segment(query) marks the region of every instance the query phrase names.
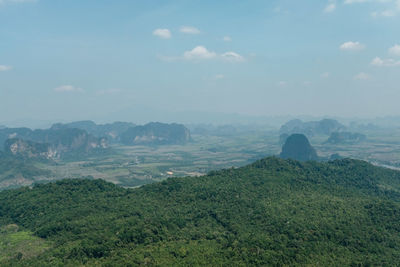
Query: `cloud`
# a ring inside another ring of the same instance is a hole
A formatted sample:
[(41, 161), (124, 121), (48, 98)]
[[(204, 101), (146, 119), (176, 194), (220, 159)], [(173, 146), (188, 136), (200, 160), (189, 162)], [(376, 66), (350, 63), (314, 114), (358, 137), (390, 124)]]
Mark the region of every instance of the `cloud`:
[(184, 59), (189, 60), (197, 60), (212, 59), (216, 57), (217, 55), (216, 53), (208, 50), (203, 46), (196, 46), (196, 47), (189, 51), (184, 52), (184, 56), (183, 54)]
[(381, 17), (394, 17), (400, 14), (400, 0), (394, 0), (396, 1), (388, 0), (375, 0), (375, 2), (386, 3), (391, 5), (392, 6), (382, 11), (376, 11), (371, 13), (372, 17), (376, 17), (374, 18)]
[(335, 11), (336, 9), (336, 5), (335, 3), (331, 3), (327, 5), (324, 10), (325, 13), (331, 13)]
[(376, 18), (379, 17), (392, 17), (396, 16), (396, 12), (392, 10), (383, 10), (385, 11), (374, 12), (370, 15), (373, 15), (371, 16)]
[(284, 81), (279, 81), (278, 83), (277, 81), (277, 86), (282, 87), (286, 87), (288, 84), (288, 82)]
[(11, 3), (34, 3), (38, 1), (36, 0), (0, 0), (0, 5)]
[(201, 33), (200, 30), (194, 27), (188, 26), (183, 26), (180, 28), (180, 32), (182, 33), (189, 34), (199, 34)]
[(28, 3), (37, 2), (37, 0), (0, 0), (0, 4), (13, 3)]
[(222, 74), (218, 74), (216, 75), (215, 75), (214, 79), (215, 77), (215, 81), (216, 80), (224, 79), (226, 77)]
[(1, 65), (0, 66), (0, 72), (5, 71), (11, 70), (13, 68), (11, 66)]
[(365, 48), (365, 45), (362, 44), (358, 42), (354, 42), (350, 41), (343, 43), (340, 47), (340, 49), (344, 51), (357, 51), (361, 50)]
[(153, 35), (158, 37), (162, 39), (170, 39), (172, 37), (171, 33), (169, 29), (157, 29), (153, 31)]
[(273, 11), (275, 13), (280, 13), (281, 11), (281, 7), (278, 6), (274, 8)]
[(57, 92), (83, 92), (83, 89), (81, 88), (70, 85), (64, 85), (54, 88), (54, 91)]
[(244, 61), (244, 57), (234, 52), (230, 51), (230, 52), (223, 53), (221, 56), (224, 60), (232, 62), (240, 62)]
[(374, 4), (375, 6), (379, 5), (383, 5), (383, 9), (379, 10), (377, 10), (371, 13), (371, 16), (375, 18), (382, 17), (392, 17), (396, 16), (400, 14), (400, 0), (344, 0), (344, 4), (347, 5), (353, 4), (368, 3)]
[(224, 36), (223, 39), (223, 41), (228, 42), (232, 41), (231, 37), (229, 36)]
[(361, 72), (359, 73), (353, 77), (355, 81), (356, 80), (366, 80), (370, 79), (370, 76), (367, 74), (363, 72)]
[(394, 47), (389, 48), (389, 53), (392, 55), (396, 56), (400, 56), (400, 45), (397, 44), (393, 46)]
[(324, 78), (325, 79), (330, 77), (330, 73), (328, 72), (323, 73), (321, 74), (321, 78)]
[(226, 53), (219, 54), (213, 51), (208, 50), (207, 48), (201, 45), (197, 46), (191, 50), (187, 51), (185, 51), (181, 57), (162, 56), (158, 55), (157, 57), (161, 60), (165, 61), (170, 62), (181, 60), (193, 61), (210, 60), (217, 60), (217, 59), (228, 62), (242, 62), (246, 59), (244, 57), (237, 53), (232, 51), (224, 52)]
[(360, 3), (364, 3), (369, 1), (367, 0), (345, 0), (344, 3), (345, 4), (349, 4)]
[(373, 66), (380, 67), (393, 67), (400, 66), (400, 61), (397, 61), (393, 59), (381, 59), (380, 57), (376, 57), (371, 61), (371, 65)]

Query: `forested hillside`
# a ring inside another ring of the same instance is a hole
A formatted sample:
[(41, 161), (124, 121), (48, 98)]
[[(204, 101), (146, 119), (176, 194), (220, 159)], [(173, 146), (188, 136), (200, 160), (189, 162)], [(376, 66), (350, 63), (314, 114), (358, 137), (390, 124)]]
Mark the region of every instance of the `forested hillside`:
[(156, 265), (197, 265), (202, 264), (232, 266), (264, 265), (361, 266), (394, 266), (400, 262), (400, 172), (375, 167), (365, 162), (353, 160), (340, 160), (326, 163), (302, 162), (272, 158), (267, 158), (242, 168), (217, 171), (203, 177), (175, 178), (134, 189), (124, 189), (100, 180), (67, 180), (4, 192), (0, 192), (0, 226), (18, 225), (20, 231), (42, 245), (43, 249), (35, 253), (14, 253), (0, 249), (0, 265), (49, 266), (71, 265), (103, 266)]
[(14, 188), (18, 187), (22, 185), (28, 185), (32, 183), (36, 180), (41, 180), (40, 178), (48, 177), (52, 175), (49, 170), (42, 169), (37, 167), (34, 160), (30, 159), (26, 159), (18, 157), (14, 157), (6, 154), (0, 151), (0, 191), (4, 189), (10, 188)]

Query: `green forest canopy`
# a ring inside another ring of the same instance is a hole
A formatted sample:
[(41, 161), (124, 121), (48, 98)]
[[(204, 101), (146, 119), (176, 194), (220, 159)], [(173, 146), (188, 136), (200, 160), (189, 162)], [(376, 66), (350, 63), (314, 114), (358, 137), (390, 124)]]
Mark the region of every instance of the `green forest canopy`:
[(53, 183), (37, 185), (33, 189), (25, 188), (0, 192), (0, 227), (15, 224), (45, 241), (49, 248), (42, 253), (34, 256), (21, 255), (17, 257), (0, 254), (0, 265), (50, 266), (65, 265), (102, 265), (106, 266), (147, 264), (154, 265), (297, 265), (338, 266), (397, 265), (400, 259), (400, 172), (373, 166), (365, 162), (346, 159), (326, 163), (308, 162), (303, 163), (271, 157), (256, 162), (245, 167), (212, 172), (205, 176), (188, 178), (175, 178), (136, 189), (125, 189), (100, 180), (64, 180)]

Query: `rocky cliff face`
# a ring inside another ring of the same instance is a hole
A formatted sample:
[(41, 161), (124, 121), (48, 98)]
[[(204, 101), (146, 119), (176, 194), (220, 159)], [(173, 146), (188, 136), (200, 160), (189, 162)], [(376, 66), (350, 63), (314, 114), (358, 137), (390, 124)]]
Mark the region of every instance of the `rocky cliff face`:
[(92, 135), (99, 138), (106, 138), (108, 142), (116, 143), (120, 142), (120, 136), (130, 128), (137, 126), (133, 123), (125, 122), (117, 122), (105, 124), (97, 124), (92, 121), (76, 121), (78, 122), (73, 122), (65, 124), (58, 123), (53, 125), (51, 128), (53, 129), (74, 128), (83, 130)]
[(4, 149), (5, 153), (12, 154), (10, 155), (26, 158), (37, 158), (54, 159), (59, 157), (59, 153), (53, 148), (49, 144), (43, 143), (36, 143), (31, 141), (27, 141), (17, 138), (9, 139), (5, 142)]
[(178, 124), (151, 123), (150, 123), (143, 126), (138, 126), (128, 129), (125, 133), (121, 135), (121, 142), (126, 145), (156, 145), (179, 144), (185, 144), (191, 140), (190, 132), (184, 125)]
[(282, 148), (282, 153), (281, 151), (280, 157), (286, 159), (292, 159), (300, 161), (318, 160), (318, 156), (315, 150), (311, 145), (305, 135), (301, 134), (293, 134), (287, 138), (285, 143)]
[(31, 157), (35, 155), (48, 158), (57, 158), (67, 153), (88, 153), (96, 149), (104, 149), (108, 147), (107, 140), (104, 138), (97, 138), (80, 129), (60, 128), (54, 128), (43, 130), (31, 130), (27, 128), (7, 128), (0, 130), (0, 141), (5, 145), (5, 149), (14, 154), (22, 154), (28, 157)]

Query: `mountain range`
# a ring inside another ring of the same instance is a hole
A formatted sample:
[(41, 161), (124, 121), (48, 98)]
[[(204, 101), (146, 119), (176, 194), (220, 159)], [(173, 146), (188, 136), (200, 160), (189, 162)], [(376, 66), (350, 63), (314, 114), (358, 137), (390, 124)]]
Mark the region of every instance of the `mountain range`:
[(338, 132), (343, 131), (347, 129), (347, 127), (340, 123), (336, 120), (332, 119), (325, 119), (318, 121), (314, 121), (304, 122), (298, 119), (294, 119), (289, 121), (280, 127), (280, 134), (286, 134), (288, 135), (297, 133), (298, 134), (303, 134), (308, 137), (312, 137), (316, 135), (329, 135), (333, 132)]

